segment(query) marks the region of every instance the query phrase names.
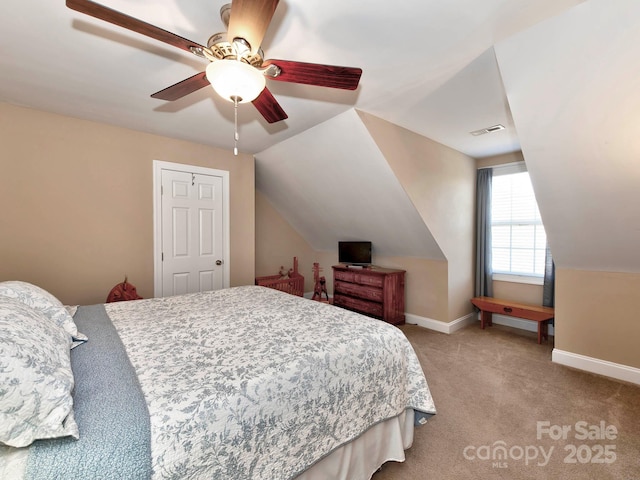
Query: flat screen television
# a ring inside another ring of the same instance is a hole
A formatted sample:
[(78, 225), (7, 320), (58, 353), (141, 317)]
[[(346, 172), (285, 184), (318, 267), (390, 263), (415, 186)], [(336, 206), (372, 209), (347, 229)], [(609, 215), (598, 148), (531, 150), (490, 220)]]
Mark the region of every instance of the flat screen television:
[(346, 264), (366, 266), (372, 264), (372, 242), (368, 241), (339, 241), (338, 249), (339, 263)]

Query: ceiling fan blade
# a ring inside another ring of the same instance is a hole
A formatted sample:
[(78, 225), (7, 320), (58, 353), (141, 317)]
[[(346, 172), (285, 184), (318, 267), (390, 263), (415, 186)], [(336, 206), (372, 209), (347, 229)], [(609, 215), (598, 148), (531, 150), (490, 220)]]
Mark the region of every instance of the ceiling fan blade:
[(177, 100), (210, 84), (205, 72), (202, 72), (195, 75), (155, 93), (150, 97), (168, 101), (172, 101)]
[(350, 90), (355, 90), (358, 86), (362, 71), (360, 68), (336, 66), (281, 60), (270, 59), (265, 61), (262, 66), (266, 67), (271, 64), (277, 65), (281, 70), (280, 74), (274, 77), (267, 77), (272, 79), (287, 82), (304, 84), (335, 88)]
[(189, 40), (145, 22), (99, 4), (88, 0), (66, 0), (67, 7), (71, 9), (94, 17), (124, 28), (147, 36), (195, 54), (194, 49), (203, 49), (204, 47), (195, 42)]
[(231, 42), (236, 38), (242, 38), (250, 44), (252, 53), (256, 53), (260, 47), (265, 34), (277, 7), (279, 0), (232, 0), (231, 10), (229, 19), (228, 34), (228, 41)]
[(252, 103), (267, 121), (269, 123), (274, 123), (288, 118), (288, 116), (266, 86), (261, 93)]

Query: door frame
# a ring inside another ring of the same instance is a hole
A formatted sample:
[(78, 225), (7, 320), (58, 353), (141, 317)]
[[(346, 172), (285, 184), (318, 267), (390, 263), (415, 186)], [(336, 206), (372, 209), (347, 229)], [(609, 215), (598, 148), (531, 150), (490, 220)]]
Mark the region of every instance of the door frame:
[(223, 256), (224, 267), (223, 280), (223, 288), (228, 288), (230, 284), (230, 214), (229, 175), (228, 171), (158, 160), (153, 160), (153, 224), (154, 236), (153, 240), (154, 272), (154, 297), (162, 297), (162, 224), (161, 211), (162, 199), (161, 189), (162, 170), (169, 170), (221, 177), (223, 186), (222, 198), (223, 202)]

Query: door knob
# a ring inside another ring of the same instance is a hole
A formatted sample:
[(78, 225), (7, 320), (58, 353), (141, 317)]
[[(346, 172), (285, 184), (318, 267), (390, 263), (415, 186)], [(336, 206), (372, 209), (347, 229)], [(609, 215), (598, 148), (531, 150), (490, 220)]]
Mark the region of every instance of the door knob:
[(223, 264), (223, 261), (221, 260), (216, 260), (216, 265), (219, 266)]

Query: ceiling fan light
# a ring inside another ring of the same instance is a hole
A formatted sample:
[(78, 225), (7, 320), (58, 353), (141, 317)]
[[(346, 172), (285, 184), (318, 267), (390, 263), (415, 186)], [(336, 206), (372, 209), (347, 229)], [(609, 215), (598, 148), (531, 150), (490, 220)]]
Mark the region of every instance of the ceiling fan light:
[(218, 60), (209, 64), (206, 69), (206, 74), (207, 78), (218, 95), (232, 103), (236, 96), (238, 103), (245, 103), (250, 102), (259, 96), (266, 84), (264, 75), (257, 69), (246, 63), (235, 60)]

